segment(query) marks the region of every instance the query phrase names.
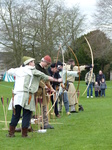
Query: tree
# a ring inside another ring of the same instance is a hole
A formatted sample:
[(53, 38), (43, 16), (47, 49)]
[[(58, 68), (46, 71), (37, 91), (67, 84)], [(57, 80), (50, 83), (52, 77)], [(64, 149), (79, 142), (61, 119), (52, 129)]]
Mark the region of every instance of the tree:
[(73, 9), (69, 9), (65, 7), (65, 6), (60, 3), (64, 2), (61, 0), (57, 1), (51, 0), (39, 0), (31, 1), (20, 0), (22, 1), (16, 0), (17, 1), (9, 0), (3, 0), (0, 4), (1, 8), (0, 9), (0, 19), (1, 23), (0, 32), (0, 44), (4, 45), (5, 50), (6, 50), (12, 54), (12, 58), (15, 66), (19, 66), (21, 63), (21, 58), (26, 54), (30, 56), (34, 57), (38, 60), (44, 56), (44, 55), (49, 54), (52, 58), (57, 55), (57, 51), (59, 48), (60, 41), (65, 47), (69, 44), (73, 42), (78, 36), (82, 30), (83, 18), (83, 17), (79, 12), (79, 11), (78, 7), (74, 7)]
[[(32, 13), (30, 13), (30, 19), (29, 17), (30, 22), (29, 27), (33, 32), (29, 34), (33, 36), (31, 36), (29, 37), (32, 45), (33, 45), (34, 49), (34, 57), (39, 58), (39, 56), (42, 57), (47, 54), (51, 55), (51, 57), (53, 56), (55, 51), (57, 47), (56, 47), (58, 36), (59, 38), (59, 33), (57, 25), (59, 21), (58, 16), (59, 18), (60, 13), (60, 9), (61, 9), (57, 4), (56, 6), (56, 2), (49, 0), (48, 1), (38, 0), (37, 2), (37, 0), (35, 1), (36, 5), (32, 7)], [(38, 55), (36, 54), (40, 54)]]
[(112, 38), (112, 17), (111, 13), (112, 15), (112, 1), (110, 0), (100, 0), (98, 1), (96, 7), (97, 5), (96, 13), (94, 15), (94, 23), (98, 28), (99, 29), (108, 34), (109, 37)]
[[(105, 66), (108, 66), (108, 63), (109, 65), (111, 59), (110, 58), (109, 56), (112, 50), (111, 49), (111, 45), (110, 41), (103, 32), (99, 30), (94, 30), (96, 31), (93, 31), (87, 34), (87, 35), (82, 36), (75, 41), (75, 45), (73, 49), (73, 50), (75, 53), (78, 59), (80, 65), (90, 65), (91, 63), (91, 54), (89, 48), (85, 39), (84, 40), (84, 36), (86, 36), (86, 37), (88, 40), (92, 48), (93, 52), (94, 59), (94, 63), (95, 67), (94, 68), (94, 72), (97, 74), (99, 70), (103, 70), (105, 74), (110, 74), (108, 73), (109, 69), (109, 66), (108, 68), (108, 69), (105, 69)], [(76, 61), (74, 58), (74, 57), (68, 49), (66, 53), (65, 52), (65, 56), (66, 62), (70, 57), (72, 58)], [(82, 77), (83, 79), (83, 73), (81, 73)]]
[(74, 46), (74, 42), (81, 33), (83, 30), (83, 28), (85, 16), (80, 14), (79, 7), (78, 6), (68, 9), (63, 9), (62, 11), (62, 15), (60, 17), (60, 26), (59, 26), (60, 28), (61, 38), (60, 40), (64, 42), (63, 45), (71, 45), (71, 43), (73, 47)]
[(0, 34), (0, 44), (4, 45), (5, 50), (12, 53), (11, 54), (10, 57), (11, 57), (15, 65), (17, 66), (21, 64), (21, 58), (22, 58), (27, 45), (27, 43), (25, 37), (26, 29), (25, 31), (26, 25), (25, 21), (26, 19), (27, 9), (24, 8), (19, 5), (18, 6), (16, 2), (15, 4), (13, 0), (3, 0), (1, 4), (0, 2), (1, 9), (0, 7), (0, 17), (1, 21)]

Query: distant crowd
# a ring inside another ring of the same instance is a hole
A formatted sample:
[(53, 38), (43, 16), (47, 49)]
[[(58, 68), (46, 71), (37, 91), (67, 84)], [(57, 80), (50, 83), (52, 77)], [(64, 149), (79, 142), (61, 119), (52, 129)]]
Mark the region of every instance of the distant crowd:
[[(102, 96), (100, 97), (104, 96), (105, 98), (105, 91), (107, 88), (106, 81), (105, 80), (105, 76), (102, 71), (101, 69), (99, 72), (99, 73), (95, 78), (95, 74), (92, 72), (92, 68), (90, 68), (90, 71), (86, 73), (85, 78), (86, 85), (88, 86), (87, 91), (87, 97), (88, 99), (90, 95), (92, 99), (93, 98), (93, 94), (94, 92), (95, 90), (95, 97), (99, 97)], [(90, 84), (89, 82), (90, 80)], [(92, 90), (94, 89), (94, 91)]]

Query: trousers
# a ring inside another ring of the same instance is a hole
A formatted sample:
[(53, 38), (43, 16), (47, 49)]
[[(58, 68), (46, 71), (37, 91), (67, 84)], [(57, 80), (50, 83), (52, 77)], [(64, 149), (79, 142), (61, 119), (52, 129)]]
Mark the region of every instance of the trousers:
[(21, 110), (23, 109), (22, 122), (22, 128), (28, 128), (30, 124), (30, 122), (32, 111), (22, 108), (20, 105), (16, 105), (15, 108), (15, 113), (16, 111), (15, 116), (13, 112), (11, 120), (10, 125), (11, 126), (12, 126), (16, 127), (20, 118), (21, 114)]
[[(90, 96), (88, 95), (93, 96), (93, 83), (90, 83), (87, 90), (87, 96)], [(89, 91), (90, 89), (90, 93), (89, 95)]]
[[(62, 100), (63, 100), (66, 112), (69, 112), (69, 103), (68, 98), (67, 91), (63, 91), (65, 92), (60, 92), (59, 96), (60, 100), (60, 105), (62, 105)], [(61, 106), (61, 108), (62, 108), (62, 107)]]

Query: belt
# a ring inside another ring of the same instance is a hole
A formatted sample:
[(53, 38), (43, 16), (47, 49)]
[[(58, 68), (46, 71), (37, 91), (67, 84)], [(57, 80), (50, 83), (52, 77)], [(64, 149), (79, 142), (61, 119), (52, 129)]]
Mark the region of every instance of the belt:
[(71, 83), (75, 83), (74, 82), (66, 80)]

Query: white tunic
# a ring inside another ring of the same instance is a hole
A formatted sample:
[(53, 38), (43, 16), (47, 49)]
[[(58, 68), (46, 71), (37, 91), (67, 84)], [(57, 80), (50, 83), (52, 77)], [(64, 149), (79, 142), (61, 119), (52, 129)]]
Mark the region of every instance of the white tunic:
[[(41, 72), (35, 69), (35, 67), (25, 65), (27, 66), (23, 67), (22, 67), (8, 70), (8, 74), (13, 75), (16, 77), (15, 81), (14, 92), (13, 90), (14, 96), (14, 106), (17, 105), (19, 105), (25, 108), (26, 109), (28, 109), (32, 111), (35, 111), (35, 107), (34, 94), (38, 89), (40, 80), (48, 80), (48, 76)], [(31, 98), (30, 104), (28, 104), (29, 97), (30, 93), (32, 95)], [(12, 106), (12, 104), (8, 105), (11, 106)]]

